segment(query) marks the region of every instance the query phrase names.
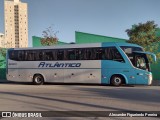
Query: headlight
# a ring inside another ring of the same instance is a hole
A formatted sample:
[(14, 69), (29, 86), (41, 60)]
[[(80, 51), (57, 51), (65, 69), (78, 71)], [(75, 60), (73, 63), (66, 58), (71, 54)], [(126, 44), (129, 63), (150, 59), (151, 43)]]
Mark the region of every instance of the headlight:
[(149, 79), (148, 84), (151, 85), (152, 83), (152, 78), (153, 80), (152, 75), (153, 74), (149, 74), (148, 77), (148, 81)]

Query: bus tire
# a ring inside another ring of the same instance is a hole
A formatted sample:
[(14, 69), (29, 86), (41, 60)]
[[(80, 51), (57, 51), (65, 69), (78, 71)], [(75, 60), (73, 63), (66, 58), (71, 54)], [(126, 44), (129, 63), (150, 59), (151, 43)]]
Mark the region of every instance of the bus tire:
[(41, 85), (44, 84), (44, 79), (42, 75), (38, 74), (36, 74), (35, 76), (34, 74), (33, 80), (33, 84), (37, 85)]
[(122, 77), (119, 75), (113, 75), (111, 78), (111, 85), (116, 86), (120, 86), (123, 82), (123, 77)]

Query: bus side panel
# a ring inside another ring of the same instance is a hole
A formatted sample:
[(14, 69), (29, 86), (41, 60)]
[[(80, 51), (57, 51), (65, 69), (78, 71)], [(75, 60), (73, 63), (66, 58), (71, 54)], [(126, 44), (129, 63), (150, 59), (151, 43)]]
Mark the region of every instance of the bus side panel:
[(44, 76), (46, 77), (45, 82), (52, 82), (63, 83), (64, 81), (64, 69), (45, 69), (43, 70), (42, 68)]
[(133, 70), (135, 70), (136, 76), (136, 84), (150, 85), (152, 81), (152, 77), (150, 79), (149, 75), (152, 76), (152, 74), (152, 73), (147, 71), (136, 68)]
[(94, 83), (101, 84), (101, 62), (98, 60), (89, 60), (85, 61), (72, 61), (73, 63), (77, 63), (76, 62), (81, 64), (81, 66), (76, 68), (65, 68), (64, 71), (64, 82), (67, 83)]
[(34, 70), (24, 69), (13, 68), (15, 69), (11, 68), (9, 68), (8, 71), (9, 74), (7, 74), (7, 80), (11, 81), (24, 82), (32, 82), (32, 81)]
[(102, 74), (101, 72), (102, 76), (101, 83), (104, 84), (110, 84), (110, 80), (112, 75), (118, 74), (124, 76), (126, 84), (135, 84), (136, 82), (134, 69), (130, 67), (125, 63), (120, 62), (116, 61), (104, 60), (102, 62)]
[(100, 69), (72, 69), (70, 70), (68, 69), (63, 70), (65, 71), (64, 80), (65, 83), (94, 83), (101, 84), (101, 81), (100, 76), (101, 72)]

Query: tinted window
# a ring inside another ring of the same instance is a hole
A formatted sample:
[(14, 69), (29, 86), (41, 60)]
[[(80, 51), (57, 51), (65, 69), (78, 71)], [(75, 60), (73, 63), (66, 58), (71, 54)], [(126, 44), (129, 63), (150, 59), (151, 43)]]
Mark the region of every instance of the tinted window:
[(143, 49), (139, 47), (135, 47), (125, 46), (121, 46), (121, 48), (126, 54), (134, 66), (135, 66), (135, 62), (134, 53), (132, 52), (137, 51), (143, 51)]
[(109, 60), (120, 61), (120, 62), (124, 61), (121, 55), (118, 50), (114, 47), (98, 48), (98, 47), (96, 48), (81, 48), (63, 49), (58, 49), (40, 50), (18, 50), (10, 51), (9, 54), (9, 58), (14, 60), (23, 61), (44, 61), (61, 60)]
[(57, 50), (57, 60), (64, 60), (64, 50)]
[(31, 50), (29, 51), (25, 51), (25, 56), (24, 60), (28, 61), (32, 61), (36, 60), (36, 56), (37, 58), (36, 53), (38, 52)]
[(12, 60), (18, 60), (18, 51), (9, 51), (9, 58)]
[(109, 51), (108, 55), (109, 53), (108, 57), (110, 57), (108, 58), (115, 61), (124, 62), (124, 60), (120, 53), (119, 52), (116, 47), (112, 47), (108, 48), (109, 50), (107, 51)]

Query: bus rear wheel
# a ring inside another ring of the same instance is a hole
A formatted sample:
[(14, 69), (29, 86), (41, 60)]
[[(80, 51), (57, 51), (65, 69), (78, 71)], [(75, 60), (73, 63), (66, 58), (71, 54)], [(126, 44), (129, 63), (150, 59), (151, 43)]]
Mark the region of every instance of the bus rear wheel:
[(37, 85), (41, 85), (44, 84), (44, 79), (42, 75), (38, 74), (36, 74), (35, 76), (34, 74), (33, 80), (33, 84)]
[(113, 77), (112, 75), (111, 81), (111, 85), (116, 86), (120, 86), (123, 82), (123, 78), (119, 75), (114, 75)]

